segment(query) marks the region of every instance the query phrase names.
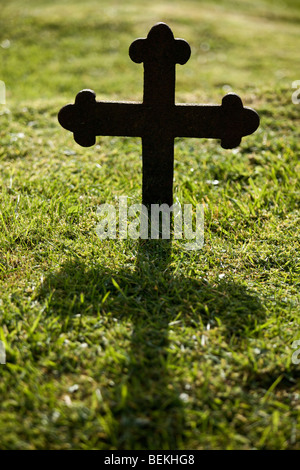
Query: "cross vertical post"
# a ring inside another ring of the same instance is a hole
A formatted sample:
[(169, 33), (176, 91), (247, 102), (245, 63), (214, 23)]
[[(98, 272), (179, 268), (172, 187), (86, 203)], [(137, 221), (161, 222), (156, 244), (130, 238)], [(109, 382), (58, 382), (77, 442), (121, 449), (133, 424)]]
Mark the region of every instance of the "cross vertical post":
[(170, 114), (175, 106), (175, 63), (185, 63), (189, 58), (191, 53), (189, 44), (181, 39), (174, 39), (171, 29), (162, 23), (158, 23), (150, 30), (147, 39), (138, 39), (131, 44), (129, 51), (130, 58), (135, 62), (144, 64), (144, 86), (143, 105), (147, 110), (152, 123), (148, 133), (146, 128), (142, 137), (143, 178), (142, 201), (145, 206), (149, 207), (153, 204), (160, 204), (164, 203), (171, 207), (173, 203), (174, 146), (174, 136)]

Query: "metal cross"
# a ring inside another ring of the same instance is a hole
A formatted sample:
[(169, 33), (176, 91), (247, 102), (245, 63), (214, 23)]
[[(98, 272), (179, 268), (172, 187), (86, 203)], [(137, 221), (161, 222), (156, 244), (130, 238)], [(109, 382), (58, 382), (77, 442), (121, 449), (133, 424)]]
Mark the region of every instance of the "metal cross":
[(95, 144), (95, 137), (99, 135), (142, 137), (143, 180), (142, 203), (148, 207), (152, 204), (167, 204), (172, 207), (173, 199), (174, 148), (174, 137), (212, 138), (220, 139), (222, 148), (229, 149), (239, 146), (242, 137), (253, 133), (259, 125), (259, 115), (253, 110), (244, 106), (239, 96), (231, 93), (224, 96), (221, 105), (175, 104), (175, 63), (184, 64), (189, 60), (191, 52), (189, 44), (184, 39), (175, 39), (170, 28), (164, 22), (154, 25), (145, 39), (136, 39), (129, 48), (130, 58), (137, 63), (144, 62), (144, 94), (142, 103), (130, 102), (106, 102), (96, 101), (96, 94), (91, 90), (83, 90), (76, 95), (75, 104), (68, 104), (60, 110), (58, 117), (60, 124), (66, 129), (73, 132), (75, 141), (82, 146), (87, 147)]

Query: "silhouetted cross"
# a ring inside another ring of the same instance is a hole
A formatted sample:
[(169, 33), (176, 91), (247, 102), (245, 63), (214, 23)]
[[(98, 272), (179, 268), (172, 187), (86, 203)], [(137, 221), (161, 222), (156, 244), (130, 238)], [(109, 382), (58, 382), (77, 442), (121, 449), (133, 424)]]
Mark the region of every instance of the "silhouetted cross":
[(172, 204), (173, 198), (172, 194), (174, 165), (174, 137), (221, 138), (221, 146), (226, 149), (234, 148), (239, 145), (243, 136), (253, 133), (259, 125), (259, 115), (251, 108), (244, 108), (241, 99), (236, 94), (228, 93), (222, 100), (222, 105), (197, 105), (183, 104), (175, 105), (175, 63), (184, 64), (189, 60), (191, 52), (189, 44), (184, 39), (175, 39), (170, 28), (165, 23), (157, 23), (150, 31), (146, 39), (136, 39), (131, 45), (129, 51), (130, 58), (137, 63), (144, 62), (144, 94), (142, 103), (128, 102), (98, 102), (94, 92), (90, 90), (83, 90), (76, 95), (75, 104), (66, 106), (61, 109), (58, 116), (59, 122), (64, 128), (73, 132), (75, 141), (79, 144), (87, 147), (95, 144), (95, 137), (99, 135), (142, 137), (143, 177), (142, 203), (148, 207), (152, 204)]

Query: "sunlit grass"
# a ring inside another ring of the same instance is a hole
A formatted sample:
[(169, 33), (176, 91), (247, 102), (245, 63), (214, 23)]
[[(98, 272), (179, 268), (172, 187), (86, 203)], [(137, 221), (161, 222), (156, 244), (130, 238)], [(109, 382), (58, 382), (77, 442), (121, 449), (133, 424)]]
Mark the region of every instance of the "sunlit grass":
[[(299, 2), (243, 1), (115, 2), (41, 1), (1, 3), (0, 40), (0, 76), (7, 88), (7, 104), (0, 106), (0, 283), (0, 338), (6, 345), (7, 365), (0, 365), (1, 382), (0, 447), (4, 449), (221, 449), (299, 449), (299, 365), (292, 364), (293, 341), (299, 338), (299, 107), (291, 102), (292, 82), (300, 78), (298, 66)], [(255, 134), (244, 139), (240, 148), (225, 152), (216, 141), (176, 138), (174, 195), (182, 202), (205, 204), (205, 245), (201, 251), (185, 253), (180, 242), (145, 244), (133, 240), (100, 242), (95, 232), (98, 205), (126, 194), (134, 203), (141, 200), (141, 146), (140, 139), (99, 137), (96, 146), (85, 150), (74, 143), (71, 134), (63, 130), (57, 122), (57, 112), (83, 88), (95, 89), (98, 99), (139, 100), (142, 96), (142, 67), (130, 61), (127, 48), (136, 37), (144, 36), (156, 21), (168, 22), (176, 37), (184, 37), (192, 46), (192, 56), (186, 65), (177, 67), (177, 102), (219, 102), (230, 88), (239, 94), (246, 105), (258, 109), (262, 124)]]

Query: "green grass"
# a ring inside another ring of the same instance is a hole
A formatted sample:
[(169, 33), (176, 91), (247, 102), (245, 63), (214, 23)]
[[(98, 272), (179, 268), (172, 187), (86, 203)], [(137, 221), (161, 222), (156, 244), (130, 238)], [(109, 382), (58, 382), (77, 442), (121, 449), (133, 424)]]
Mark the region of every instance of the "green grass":
[[(299, 79), (299, 36), (300, 6), (298, 1), (162, 1), (142, 2), (42, 0), (1, 2), (0, 44), (11, 47), (0, 47), (0, 79), (6, 83), (8, 104), (0, 106), (0, 287), (0, 339), (6, 344), (7, 364), (0, 366), (0, 449), (299, 449), (300, 365), (292, 364), (293, 342), (299, 338), (299, 290), (300, 286), (299, 239), (299, 107), (291, 102), (292, 82)], [(83, 149), (73, 142), (72, 135), (59, 126), (56, 113), (83, 88), (94, 88), (98, 99), (139, 100), (142, 95), (142, 67), (130, 61), (127, 48), (136, 37), (145, 36), (156, 21), (167, 21), (176, 36), (187, 39), (193, 51), (188, 64), (177, 67), (177, 102), (219, 102), (229, 88), (240, 94), (245, 105), (255, 107), (261, 116), (261, 128), (234, 151), (223, 150), (217, 141), (177, 138), (175, 146), (175, 195), (182, 202), (205, 205), (205, 245), (200, 251), (184, 252), (180, 241), (143, 243), (132, 240), (100, 241), (95, 232), (97, 206), (126, 194), (134, 203), (141, 200), (141, 148), (140, 139), (100, 137), (95, 148)]]

